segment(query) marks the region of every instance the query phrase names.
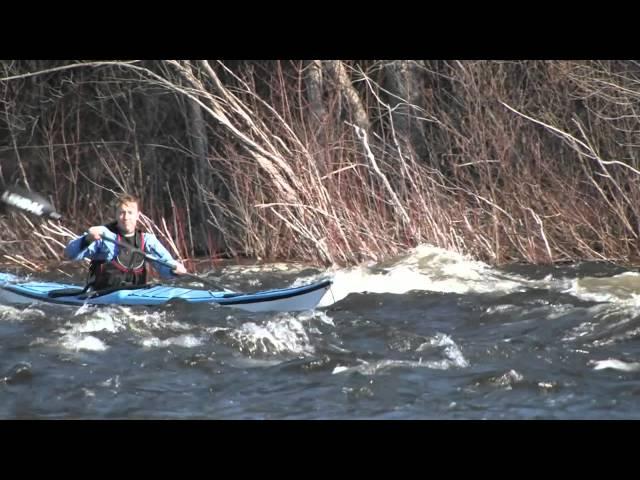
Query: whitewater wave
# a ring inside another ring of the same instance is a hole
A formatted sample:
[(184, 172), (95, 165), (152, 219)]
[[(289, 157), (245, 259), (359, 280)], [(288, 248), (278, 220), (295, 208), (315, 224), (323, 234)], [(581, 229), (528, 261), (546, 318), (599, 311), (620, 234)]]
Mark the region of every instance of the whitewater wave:
[[(526, 279), (516, 275), (502, 273), (482, 262), (476, 261), (458, 253), (429, 245), (420, 245), (412, 250), (406, 255), (394, 261), (379, 265), (369, 264), (347, 269), (337, 269), (332, 272), (333, 285), (320, 302), (319, 307), (325, 307), (337, 302), (352, 293), (385, 293), (402, 294), (415, 290), (460, 294), (496, 292), (508, 293), (548, 284), (552, 277), (540, 281)], [(327, 275), (323, 274), (296, 280), (294, 287)]]

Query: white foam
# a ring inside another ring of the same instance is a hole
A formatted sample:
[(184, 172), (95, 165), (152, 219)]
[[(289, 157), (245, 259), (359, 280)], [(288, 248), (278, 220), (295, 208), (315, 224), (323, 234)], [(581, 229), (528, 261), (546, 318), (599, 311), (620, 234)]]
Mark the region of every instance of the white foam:
[(464, 368), (469, 366), (469, 364), (458, 345), (454, 342), (450, 336), (440, 333), (438, 333), (426, 343), (419, 346), (416, 351), (423, 351), (426, 345), (438, 347), (444, 347), (444, 352), (449, 363), (445, 368), (449, 368), (449, 365), (460, 368)]
[(102, 330), (114, 333), (125, 330), (129, 330), (143, 333), (155, 330), (163, 330), (169, 328), (175, 330), (188, 330), (192, 328), (188, 324), (168, 319), (168, 312), (160, 310), (148, 311), (144, 310), (140, 311), (131, 307), (119, 306), (114, 306), (110, 307), (102, 307), (98, 309), (93, 308), (85, 312), (86, 316), (86, 320), (82, 323), (70, 326), (75, 330), (79, 332), (98, 331)]
[(627, 326), (633, 326), (640, 309), (640, 305), (630, 304), (624, 301), (620, 302), (608, 303), (599, 303), (586, 308), (583, 317), (591, 319), (572, 328), (563, 336), (562, 341), (573, 341), (578, 340), (583, 341), (592, 337), (592, 346), (602, 346), (637, 338), (640, 333), (640, 329), (638, 327), (626, 329)]
[(313, 320), (317, 320), (323, 323), (328, 325), (335, 326), (332, 318), (322, 311), (312, 310), (306, 311), (296, 312), (295, 319), (302, 324), (303, 323), (309, 323)]
[(313, 353), (314, 349), (310, 342), (309, 338), (301, 321), (296, 317), (283, 314), (274, 319), (269, 321), (262, 325), (251, 322), (246, 322), (239, 327), (228, 331), (228, 336), (239, 343), (240, 347), (252, 354), (258, 353), (267, 354), (291, 353), (308, 355)]
[(115, 375), (114, 377), (110, 377), (106, 380), (103, 382), (99, 383), (99, 386), (108, 387), (112, 387), (116, 388), (116, 389), (120, 387), (120, 379), (119, 375)]
[(512, 388), (512, 385), (518, 383), (522, 382), (524, 379), (523, 375), (513, 369), (512, 369), (500, 376), (492, 378), (490, 381), (491, 384), (501, 387)]
[(335, 374), (342, 373), (349, 370), (349, 367), (343, 366), (337, 366), (333, 368), (332, 374)]
[(593, 322), (588, 321), (580, 323), (578, 326), (572, 328), (569, 332), (563, 336), (562, 341), (573, 341), (579, 338), (593, 333), (597, 325)]
[(146, 338), (141, 340), (140, 344), (145, 347), (150, 348), (167, 347), (173, 345), (188, 348), (196, 347), (202, 345), (203, 341), (199, 338), (192, 335), (180, 335), (180, 336), (168, 338), (164, 340), (154, 337)]
[(614, 359), (606, 359), (608, 360), (593, 361), (589, 362), (594, 365), (594, 370), (612, 369), (627, 372), (631, 372), (640, 371), (640, 362), (625, 362), (620, 360)]
[(182, 335), (170, 338), (162, 341), (154, 337), (148, 338), (151, 331), (171, 329), (176, 330), (185, 330), (191, 327), (176, 321), (167, 321), (167, 312), (159, 311), (150, 312), (135, 310), (130, 307), (114, 306), (87, 309), (83, 307), (74, 313), (74, 322), (69, 321), (56, 331), (62, 335), (59, 344), (64, 348), (75, 351), (82, 350), (102, 351), (109, 348), (104, 342), (94, 336), (86, 334), (98, 332), (113, 334), (124, 331), (132, 331), (148, 337), (141, 341), (142, 345), (149, 347), (154, 346), (158, 347), (176, 345), (189, 348), (202, 344), (201, 339), (188, 335)]
[(96, 396), (94, 391), (84, 387), (81, 389), (85, 396), (85, 397), (92, 398)]
[[(226, 274), (238, 274), (242, 276), (245, 273), (262, 273), (285, 272), (298, 270), (302, 270), (306, 266), (303, 264), (294, 262), (288, 263), (275, 263), (247, 265), (228, 265), (224, 267), (223, 272)], [(218, 274), (221, 272), (217, 271), (212, 273)]]
[(81, 350), (96, 351), (105, 351), (108, 347), (99, 339), (90, 335), (83, 335), (69, 334), (62, 337), (60, 341), (60, 345), (68, 350), (77, 351)]
[[(423, 244), (411, 250), (408, 254), (383, 270), (376, 272), (366, 265), (348, 269), (338, 269), (333, 272), (333, 285), (320, 302), (319, 306), (327, 306), (339, 301), (351, 293), (387, 293), (402, 294), (415, 290), (465, 294), (470, 293), (500, 292), (507, 293), (539, 284), (514, 275), (503, 274), (483, 263), (451, 251), (429, 245)], [(310, 279), (298, 279), (294, 285), (302, 284)]]
[[(58, 329), (57, 332), (64, 334), (63, 338), (72, 339), (84, 338), (82, 334), (103, 331), (113, 333), (126, 329), (126, 324), (115, 317), (112, 309), (95, 309), (85, 310), (86, 320), (81, 322), (73, 321), (76, 323), (66, 322), (64, 326)], [(68, 340), (62, 343), (69, 345)], [(73, 316), (79, 316), (78, 312)]]
[(440, 370), (446, 370), (452, 367), (451, 362), (446, 360), (434, 361), (425, 361), (384, 359), (370, 363), (363, 360), (359, 360), (362, 364), (350, 367), (338, 365), (333, 369), (332, 374), (357, 372), (366, 375), (373, 375), (383, 373), (396, 368), (424, 368)]
[[(640, 328), (635, 328), (630, 330), (614, 334), (606, 338), (601, 339), (597, 339), (592, 342), (592, 346), (599, 347), (611, 345), (621, 342), (625, 342), (637, 338), (640, 334)], [(627, 318), (615, 323), (606, 325), (604, 332), (608, 333), (617, 331), (622, 326), (632, 321), (628, 318)]]
[(417, 361), (413, 360), (405, 360), (385, 359), (374, 362), (369, 362), (358, 359), (362, 364), (350, 367), (338, 365), (332, 371), (333, 374), (348, 372), (358, 372), (367, 375), (372, 375), (396, 368), (408, 367), (409, 368), (425, 368), (441, 370), (447, 370), (451, 368), (464, 368), (469, 366), (469, 362), (464, 357), (458, 345), (447, 335), (439, 333), (426, 342), (422, 343), (416, 350), (416, 352), (422, 352), (434, 347), (443, 347), (444, 359), (439, 360), (425, 361), (421, 358)]
[(24, 308), (15, 308), (11, 306), (5, 305), (0, 305), (0, 320), (20, 321), (40, 319), (46, 317), (45, 313), (41, 310), (34, 308), (30, 307)]
[(499, 305), (493, 306), (487, 308), (485, 311), (487, 314), (502, 313), (510, 312), (519, 310), (519, 308), (512, 304), (503, 304)]
[(85, 303), (76, 310), (75, 311), (73, 315), (78, 316), (83, 315), (94, 310), (96, 307), (89, 304)]
[(566, 292), (586, 301), (592, 301), (614, 303), (640, 307), (640, 273), (636, 272), (625, 272), (609, 277), (585, 277), (572, 280), (570, 285), (566, 290)]
[(80, 333), (104, 331), (113, 332), (120, 331), (126, 329), (125, 325), (121, 322), (116, 321), (113, 317), (107, 314), (96, 314), (97, 318), (93, 318), (82, 324), (75, 326), (73, 330)]

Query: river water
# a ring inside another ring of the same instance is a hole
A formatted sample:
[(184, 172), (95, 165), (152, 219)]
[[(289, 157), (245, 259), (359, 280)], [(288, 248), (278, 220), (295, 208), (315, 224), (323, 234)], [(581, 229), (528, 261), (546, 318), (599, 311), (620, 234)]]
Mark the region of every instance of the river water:
[(208, 278), (236, 291), (250, 291), (296, 285), (323, 278), (332, 277), (335, 283), (316, 311), (293, 313), (247, 313), (227, 307), (174, 305), (161, 309), (121, 307), (86, 308), (34, 305), (27, 307), (0, 306), (0, 419), (635, 419), (640, 417), (640, 274), (608, 264), (585, 263), (558, 267), (519, 266), (499, 270), (449, 251), (422, 245), (400, 259), (348, 269), (317, 270), (293, 265), (229, 266), (208, 273)]

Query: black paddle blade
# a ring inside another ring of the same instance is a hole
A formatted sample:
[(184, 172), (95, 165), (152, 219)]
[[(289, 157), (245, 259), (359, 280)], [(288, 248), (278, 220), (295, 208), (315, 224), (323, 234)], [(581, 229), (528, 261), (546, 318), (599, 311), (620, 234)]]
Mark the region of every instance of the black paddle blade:
[(47, 217), (56, 220), (62, 217), (51, 204), (43, 197), (37, 193), (31, 192), (16, 186), (9, 186), (0, 196), (0, 203), (9, 207), (28, 213), (43, 217)]

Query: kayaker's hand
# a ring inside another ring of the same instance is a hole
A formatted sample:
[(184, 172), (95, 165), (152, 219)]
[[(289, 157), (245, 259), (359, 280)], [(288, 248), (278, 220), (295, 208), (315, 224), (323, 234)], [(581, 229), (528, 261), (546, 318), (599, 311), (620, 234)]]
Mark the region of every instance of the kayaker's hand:
[(88, 231), (87, 235), (85, 237), (87, 242), (90, 243), (94, 242), (95, 240), (99, 240), (101, 237), (105, 228), (104, 226), (92, 226)]
[(176, 275), (182, 275), (188, 273), (186, 269), (182, 263), (178, 262), (176, 266), (173, 268), (172, 272)]

